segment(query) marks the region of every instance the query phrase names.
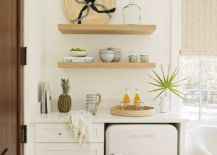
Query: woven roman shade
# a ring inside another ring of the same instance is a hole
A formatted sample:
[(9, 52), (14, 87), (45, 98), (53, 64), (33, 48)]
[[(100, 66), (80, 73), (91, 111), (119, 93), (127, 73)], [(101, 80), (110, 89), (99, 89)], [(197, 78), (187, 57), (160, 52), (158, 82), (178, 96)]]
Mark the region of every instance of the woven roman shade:
[(217, 56), (217, 0), (182, 0), (182, 28), (181, 32), (182, 38), (181, 55), (206, 55), (213, 56), (211, 55)]

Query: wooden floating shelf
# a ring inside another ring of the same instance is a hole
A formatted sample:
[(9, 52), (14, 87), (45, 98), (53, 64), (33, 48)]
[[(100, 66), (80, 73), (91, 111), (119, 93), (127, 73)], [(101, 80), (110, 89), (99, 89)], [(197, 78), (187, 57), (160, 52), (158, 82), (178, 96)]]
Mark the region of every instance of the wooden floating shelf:
[(58, 27), (59, 31), (64, 34), (107, 34), (126, 35), (150, 35), (154, 32), (156, 31), (156, 25), (111, 25), (107, 24), (103, 25), (90, 25), (80, 24), (82, 25), (74, 24), (59, 24)]
[(81, 63), (65, 62), (59, 62), (58, 64), (58, 68), (109, 68), (130, 69), (147, 69), (156, 68), (156, 63), (150, 63), (152, 62), (148, 63), (105, 63), (101, 62), (91, 63)]

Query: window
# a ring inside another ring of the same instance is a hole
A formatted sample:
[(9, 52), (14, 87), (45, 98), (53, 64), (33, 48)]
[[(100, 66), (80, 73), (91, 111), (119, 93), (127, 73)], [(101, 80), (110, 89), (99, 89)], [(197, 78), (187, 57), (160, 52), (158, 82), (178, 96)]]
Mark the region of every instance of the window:
[(192, 120), (217, 120), (217, 57), (198, 58), (196, 57), (181, 57), (181, 77), (184, 78), (189, 78), (187, 81), (187, 85), (182, 88), (183, 95), (186, 100), (182, 101), (183, 105), (183, 109), (182, 110), (184, 115), (188, 118)]

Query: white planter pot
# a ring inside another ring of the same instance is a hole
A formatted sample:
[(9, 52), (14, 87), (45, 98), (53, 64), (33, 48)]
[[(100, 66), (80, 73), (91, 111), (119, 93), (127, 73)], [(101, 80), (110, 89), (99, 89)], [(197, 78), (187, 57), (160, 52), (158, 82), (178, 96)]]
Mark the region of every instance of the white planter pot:
[(167, 99), (168, 101), (168, 97), (162, 96), (160, 96), (161, 101), (159, 105), (160, 107), (160, 112), (163, 113), (167, 113), (169, 105)]

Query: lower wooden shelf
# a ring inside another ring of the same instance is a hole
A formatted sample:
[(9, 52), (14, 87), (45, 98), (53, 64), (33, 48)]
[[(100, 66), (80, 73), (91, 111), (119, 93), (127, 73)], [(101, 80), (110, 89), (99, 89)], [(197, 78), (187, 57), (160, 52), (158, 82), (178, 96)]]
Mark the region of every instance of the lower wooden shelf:
[(147, 69), (156, 68), (156, 63), (151, 62), (149, 63), (114, 63), (116, 62), (108, 63), (99, 62), (93, 63), (80, 63), (64, 62), (58, 62), (58, 68), (111, 68), (128, 69)]

